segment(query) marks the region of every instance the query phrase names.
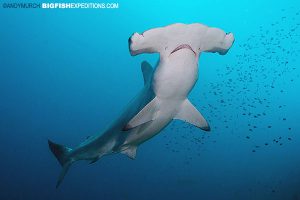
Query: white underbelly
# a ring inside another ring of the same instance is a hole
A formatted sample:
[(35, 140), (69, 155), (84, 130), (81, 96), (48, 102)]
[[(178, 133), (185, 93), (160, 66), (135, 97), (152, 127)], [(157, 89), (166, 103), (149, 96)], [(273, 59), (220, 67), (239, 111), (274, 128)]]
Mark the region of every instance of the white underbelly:
[(196, 82), (198, 77), (198, 59), (191, 50), (187, 49), (183, 49), (176, 52), (169, 57), (162, 59), (157, 68), (154, 74), (152, 83), (152, 87), (156, 95), (161, 98), (181, 99), (185, 99), (188, 94), (191, 90)]
[(169, 57), (161, 60), (154, 74), (152, 81), (152, 88), (156, 96), (159, 100), (158, 110), (158, 114), (155, 119), (144, 124), (140, 125), (129, 132), (126, 138), (123, 146), (128, 146), (132, 145), (136, 146), (142, 143), (151, 138), (157, 134), (165, 127), (170, 123), (179, 110), (182, 102), (184, 101), (196, 82), (198, 75), (198, 59), (192, 51), (188, 49), (184, 49), (177, 51)]

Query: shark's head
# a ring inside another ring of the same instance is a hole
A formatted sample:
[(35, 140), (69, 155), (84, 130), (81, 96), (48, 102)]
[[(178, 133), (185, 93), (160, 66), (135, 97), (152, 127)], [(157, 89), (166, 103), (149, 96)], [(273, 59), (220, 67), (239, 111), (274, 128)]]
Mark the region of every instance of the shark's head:
[(197, 57), (202, 51), (217, 52), (220, 54), (226, 54), (229, 49), (233, 43), (234, 38), (232, 33), (226, 34), (221, 30), (216, 28), (210, 28), (204, 25), (200, 24), (192, 24), (188, 25), (184, 24), (174, 24), (164, 27), (151, 29), (146, 31), (141, 34), (135, 32), (129, 39), (129, 48), (131, 55), (137, 55), (143, 53), (159, 53), (163, 56), (169, 56), (178, 51), (184, 49), (188, 49), (196, 55)]

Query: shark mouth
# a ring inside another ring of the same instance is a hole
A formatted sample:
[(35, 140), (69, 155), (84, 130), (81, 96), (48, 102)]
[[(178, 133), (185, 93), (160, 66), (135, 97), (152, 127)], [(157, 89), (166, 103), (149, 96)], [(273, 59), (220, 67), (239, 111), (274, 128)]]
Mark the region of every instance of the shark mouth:
[(173, 50), (170, 54), (170, 55), (175, 52), (182, 49), (189, 49), (196, 55), (195, 51), (194, 51), (190, 45), (186, 44), (182, 44), (180, 45)]

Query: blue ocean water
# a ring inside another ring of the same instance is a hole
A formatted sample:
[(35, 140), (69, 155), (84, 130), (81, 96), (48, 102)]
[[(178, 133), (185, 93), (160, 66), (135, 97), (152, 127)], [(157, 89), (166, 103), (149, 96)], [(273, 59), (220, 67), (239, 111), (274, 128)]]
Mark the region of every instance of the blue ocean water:
[[(200, 1), (183, 0), (163, 1), (133, 1), (119, 0), (119, 9), (48, 9), (0, 9), (0, 158), (0, 200), (57, 199), (100, 199), (104, 200), (153, 199), (206, 199), (210, 200), (243, 199), (267, 200), (271, 199), (300, 200), (300, 141), (299, 130), (300, 108), (298, 99), (300, 86), (299, 73), (300, 57), (300, 2), (295, 0), (235, 1), (206, 0)], [(140, 64), (144, 59), (155, 65), (158, 58), (156, 54), (129, 56), (127, 40), (133, 32), (142, 32), (151, 28), (163, 26), (177, 22), (186, 23), (198, 22), (234, 33), (236, 42), (226, 56), (204, 53), (200, 57), (199, 79), (189, 98), (207, 119), (211, 126), (211, 132), (207, 133), (180, 121), (174, 121), (158, 135), (140, 146), (134, 161), (121, 154), (104, 157), (92, 165), (82, 161), (73, 165), (60, 188), (56, 189), (55, 184), (61, 168), (48, 148), (48, 139), (74, 148), (88, 136), (99, 133), (118, 116), (126, 105), (143, 86)]]

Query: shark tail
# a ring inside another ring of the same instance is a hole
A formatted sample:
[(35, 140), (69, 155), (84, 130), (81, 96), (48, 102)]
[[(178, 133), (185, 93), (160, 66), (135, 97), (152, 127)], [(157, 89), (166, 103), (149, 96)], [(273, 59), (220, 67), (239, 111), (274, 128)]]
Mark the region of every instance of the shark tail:
[(61, 166), (62, 166), (62, 170), (59, 176), (56, 186), (56, 188), (58, 188), (67, 172), (69, 168), (73, 162), (71, 158), (70, 160), (70, 152), (73, 150), (70, 148), (66, 147), (62, 145), (57, 144), (49, 140), (48, 139), (48, 144), (51, 151), (57, 159)]

